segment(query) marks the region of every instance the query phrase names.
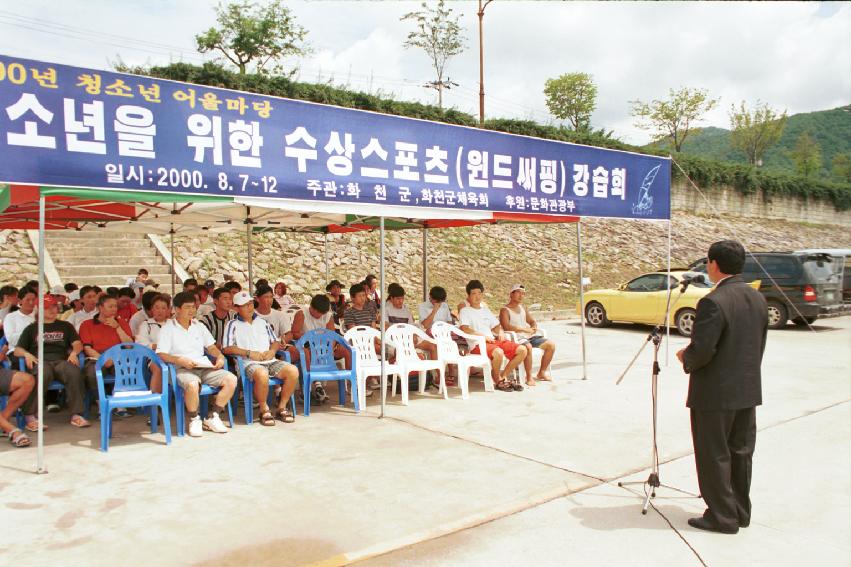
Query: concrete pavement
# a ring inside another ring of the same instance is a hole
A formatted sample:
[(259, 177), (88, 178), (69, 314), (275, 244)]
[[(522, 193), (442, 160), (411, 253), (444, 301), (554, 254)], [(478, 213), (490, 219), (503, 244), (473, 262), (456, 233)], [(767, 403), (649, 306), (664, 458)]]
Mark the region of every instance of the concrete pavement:
[[(385, 419), (377, 420), (377, 400), (370, 400), (366, 414), (356, 416), (350, 408), (322, 407), (310, 417), (269, 428), (241, 424), (226, 435), (178, 439), (165, 448), (161, 434), (148, 435), (142, 417), (119, 422), (109, 454), (98, 452), (97, 428), (76, 431), (64, 424), (67, 414), (50, 415), (47, 437), (48, 475), (32, 475), (35, 451), (0, 446), (0, 505), (5, 529), (0, 530), (0, 562), (8, 564), (135, 564), (153, 560), (164, 566), (208, 562), (269, 565), (344, 564), (363, 559), (379, 565), (541, 564), (560, 565), (582, 561), (593, 564), (699, 564), (698, 555), (709, 565), (756, 563), (793, 564), (810, 558), (818, 564), (849, 564), (851, 505), (851, 403), (851, 317), (818, 321), (818, 334), (794, 328), (770, 332), (764, 367), (764, 406), (758, 410), (758, 435), (753, 488), (754, 524), (736, 536), (707, 535), (687, 527), (685, 520), (703, 509), (697, 498), (671, 498), (661, 489), (656, 505), (673, 526), (655, 511), (640, 515), (641, 498), (615, 486), (617, 478), (646, 479), (650, 456), (649, 348), (619, 387), (613, 382), (647, 336), (648, 329), (626, 325), (588, 331), (588, 380), (581, 379), (577, 322), (544, 323), (558, 346), (555, 382), (516, 393), (483, 393), (480, 380), (473, 382), (471, 399), (462, 401), (456, 388), (448, 401), (434, 395), (414, 396), (407, 408), (392, 400)], [(659, 416), (663, 482), (696, 491), (685, 398), (687, 378), (675, 364), (661, 370)], [(687, 341), (672, 334), (671, 355)]]

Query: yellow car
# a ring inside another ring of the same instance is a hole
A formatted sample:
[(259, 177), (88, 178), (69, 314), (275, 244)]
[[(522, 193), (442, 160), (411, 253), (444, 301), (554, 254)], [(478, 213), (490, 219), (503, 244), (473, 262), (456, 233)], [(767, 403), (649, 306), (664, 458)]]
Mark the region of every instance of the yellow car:
[(596, 327), (604, 327), (614, 321), (648, 324), (662, 326), (667, 303), (669, 286), (671, 290), (671, 301), (668, 325), (677, 329), (680, 334), (687, 337), (691, 335), (698, 300), (711, 291), (712, 285), (705, 280), (690, 283), (682, 294), (680, 285), (684, 276), (698, 275), (693, 272), (681, 271), (671, 271), (668, 285), (668, 275), (665, 270), (641, 275), (615, 289), (592, 290), (585, 293), (583, 311), (587, 324)]

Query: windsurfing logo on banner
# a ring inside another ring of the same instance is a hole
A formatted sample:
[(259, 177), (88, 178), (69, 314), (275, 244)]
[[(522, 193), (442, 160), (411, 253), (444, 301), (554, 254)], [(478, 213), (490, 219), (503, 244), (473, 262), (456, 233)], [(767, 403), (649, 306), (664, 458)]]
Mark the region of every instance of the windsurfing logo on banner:
[(660, 164), (651, 169), (646, 175), (642, 183), (637, 202), (632, 207), (632, 214), (638, 216), (648, 216), (652, 214), (653, 198), (650, 194), (650, 189), (661, 166)]

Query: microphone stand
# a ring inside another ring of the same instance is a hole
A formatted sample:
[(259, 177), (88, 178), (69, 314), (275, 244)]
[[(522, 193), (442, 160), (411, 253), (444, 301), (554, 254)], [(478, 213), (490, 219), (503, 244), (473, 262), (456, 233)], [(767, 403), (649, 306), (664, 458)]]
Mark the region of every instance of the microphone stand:
[(663, 324), (654, 326), (645, 341), (616, 382), (618, 386), (634, 364), (645, 347), (652, 342), (653, 346), (653, 360), (651, 374), (652, 424), (652, 465), (650, 473), (646, 481), (618, 482), (618, 486), (622, 487), (639, 484), (643, 486), (645, 491), (645, 496), (641, 514), (646, 515), (650, 504), (650, 499), (656, 497), (656, 489), (662, 487), (695, 497), (701, 497), (695, 494), (660, 482), (659, 457), (657, 442), (658, 429), (657, 425), (658, 407), (658, 378), (660, 371), (660, 366), (658, 360), (658, 354), (662, 339), (662, 332), (663, 326), (669, 323), (670, 310), (680, 299), (690, 283), (695, 280), (689, 279), (683, 279), (679, 293), (672, 306), (671, 300), (672, 294), (669, 290)]

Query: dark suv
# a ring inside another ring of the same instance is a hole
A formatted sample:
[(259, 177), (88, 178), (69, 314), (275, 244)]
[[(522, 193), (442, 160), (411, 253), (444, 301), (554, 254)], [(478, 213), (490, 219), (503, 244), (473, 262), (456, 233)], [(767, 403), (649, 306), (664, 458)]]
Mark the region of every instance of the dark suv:
[[(769, 328), (776, 329), (784, 327), (789, 319), (799, 326), (814, 322), (820, 314), (825, 314), (840, 310), (842, 306), (842, 289), (839, 277), (833, 267), (833, 259), (829, 254), (797, 252), (758, 252), (747, 255), (741, 278), (746, 282), (761, 280), (760, 289), (768, 302), (769, 314)], [(688, 266), (691, 271), (706, 272), (706, 258), (702, 258)]]

